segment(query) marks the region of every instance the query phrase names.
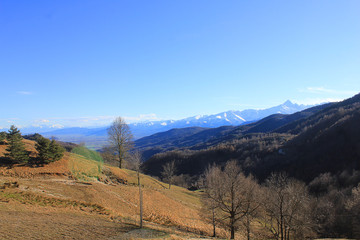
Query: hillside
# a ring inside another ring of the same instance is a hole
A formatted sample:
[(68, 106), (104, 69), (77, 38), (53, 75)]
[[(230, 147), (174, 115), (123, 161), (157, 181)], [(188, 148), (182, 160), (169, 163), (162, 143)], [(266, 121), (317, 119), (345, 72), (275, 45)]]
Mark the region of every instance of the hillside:
[(270, 133), (283, 126), (295, 121), (306, 118), (331, 105), (332, 104), (325, 104), (314, 107), (292, 114), (274, 114), (253, 123), (239, 126), (226, 126), (208, 129), (206, 128), (187, 128), (173, 129), (136, 140), (135, 145), (136, 149), (143, 152), (144, 158), (148, 160), (152, 155), (163, 152), (186, 148), (190, 150), (201, 150), (209, 147), (239, 139), (247, 134), (256, 133)]
[(178, 168), (177, 174), (183, 174), (200, 175), (208, 165), (214, 162), (220, 163), (233, 159), (237, 159), (245, 171), (254, 174), (258, 179), (263, 180), (273, 171), (285, 171), (290, 175), (309, 182), (320, 174), (328, 172), (335, 174), (352, 174), (360, 169), (359, 163), (360, 135), (358, 126), (360, 111), (360, 94), (352, 98), (338, 103), (328, 104), (308, 109), (301, 112), (289, 115), (273, 115), (254, 123), (234, 128), (222, 136), (211, 139), (191, 147), (184, 147), (161, 153), (153, 156), (145, 163), (148, 174), (159, 175), (158, 167), (168, 161), (175, 160)]
[(185, 128), (173, 129), (146, 137), (140, 139), (135, 141), (135, 148), (143, 153), (144, 159), (148, 159), (153, 155), (159, 153), (174, 150), (179, 148), (188, 147), (193, 147), (204, 142), (214, 139), (223, 135), (227, 132), (234, 128), (230, 126), (225, 126), (217, 128), (201, 128), (197, 127)]
[[(0, 190), (0, 219), (2, 223), (0, 238), (11, 239), (37, 238), (42, 239), (61, 239), (65, 238), (84, 239), (137, 239), (138, 208), (139, 200), (136, 173), (132, 171), (104, 165), (99, 173), (99, 163), (95, 162), (73, 153), (67, 153), (60, 161), (48, 164), (43, 167), (31, 167), (24, 165), (17, 165), (10, 168), (4, 165), (0, 167), (0, 186), (14, 186), (14, 188), (7, 188)], [(158, 234), (163, 239), (181, 239), (187, 236), (197, 237), (201, 234), (209, 235), (211, 231), (210, 225), (202, 219), (199, 213), (201, 207), (200, 200), (200, 193), (192, 192), (180, 187), (174, 186), (169, 190), (165, 184), (146, 175), (141, 175), (142, 180), (144, 199), (144, 216), (146, 229), (141, 234), (150, 235), (156, 239)], [(24, 139), (28, 149), (35, 155), (34, 142)], [(4, 153), (5, 145), (0, 145), (0, 156)], [(17, 227), (12, 226), (12, 221), (17, 221)]]

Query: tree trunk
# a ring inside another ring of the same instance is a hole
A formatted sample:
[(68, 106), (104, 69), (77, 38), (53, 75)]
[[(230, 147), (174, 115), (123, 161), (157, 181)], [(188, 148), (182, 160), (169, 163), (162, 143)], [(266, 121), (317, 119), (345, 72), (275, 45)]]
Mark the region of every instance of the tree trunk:
[(138, 182), (139, 190), (140, 206), (140, 228), (144, 227), (143, 226), (143, 197), (141, 185), (140, 180), (140, 174), (139, 172), (137, 173), (138, 177)]
[(231, 235), (230, 239), (235, 239), (235, 214), (231, 213), (230, 216), (230, 225)]
[(120, 156), (120, 152), (119, 155), (119, 167), (121, 170), (122, 166), (122, 157)]
[(280, 204), (280, 239), (283, 240), (287, 240), (285, 239), (284, 238), (284, 219), (282, 205), (282, 201)]
[(250, 240), (250, 220), (249, 216), (246, 216), (246, 224), (247, 236), (247, 240)]
[(212, 216), (213, 230), (213, 237), (216, 237), (216, 229), (215, 214), (215, 210), (213, 207), (212, 212)]
[(235, 239), (235, 231), (234, 226), (231, 226), (231, 235), (230, 239)]

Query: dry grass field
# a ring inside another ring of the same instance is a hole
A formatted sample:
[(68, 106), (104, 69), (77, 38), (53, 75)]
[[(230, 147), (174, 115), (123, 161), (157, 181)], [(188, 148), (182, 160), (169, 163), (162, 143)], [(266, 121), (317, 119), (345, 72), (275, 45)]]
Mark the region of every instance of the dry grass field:
[[(201, 208), (200, 199), (200, 193), (192, 192), (180, 187), (174, 186), (168, 190), (166, 184), (148, 176), (142, 175), (145, 229), (137, 229), (139, 202), (136, 173), (132, 171), (104, 165), (102, 171), (97, 163), (72, 153), (67, 153), (60, 161), (48, 164), (43, 167), (32, 167), (19, 165), (10, 167), (6, 166), (0, 166), (0, 187), (11, 184), (11, 186), (0, 190), (0, 239), (190, 239), (205, 238), (211, 234), (211, 226), (201, 218), (200, 213)], [(27, 148), (35, 156), (34, 142), (25, 140)], [(6, 146), (0, 144), (0, 157), (3, 154)], [(218, 231), (224, 238), (227, 236), (224, 230), (220, 229)]]

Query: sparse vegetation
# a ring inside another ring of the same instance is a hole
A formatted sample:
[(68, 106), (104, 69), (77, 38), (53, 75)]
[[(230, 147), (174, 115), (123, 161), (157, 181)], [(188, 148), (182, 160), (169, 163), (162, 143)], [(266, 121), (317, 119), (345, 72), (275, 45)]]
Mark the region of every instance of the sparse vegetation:
[(141, 153), (137, 151), (133, 152), (135, 153), (132, 153), (129, 160), (132, 167), (136, 172), (137, 174), (137, 178), (138, 182), (137, 182), (139, 189), (139, 206), (140, 224), (140, 228), (144, 227), (143, 226), (143, 195), (141, 181), (141, 176), (140, 174), (143, 161), (142, 158)]
[(78, 146), (74, 148), (73, 147), (72, 152), (79, 155), (83, 157), (83, 158), (79, 157), (76, 161), (72, 161), (70, 162), (72, 171), (75, 176), (80, 179), (94, 178), (94, 177), (98, 179), (101, 175), (102, 174), (103, 160), (100, 154), (97, 152), (89, 149), (84, 146)]

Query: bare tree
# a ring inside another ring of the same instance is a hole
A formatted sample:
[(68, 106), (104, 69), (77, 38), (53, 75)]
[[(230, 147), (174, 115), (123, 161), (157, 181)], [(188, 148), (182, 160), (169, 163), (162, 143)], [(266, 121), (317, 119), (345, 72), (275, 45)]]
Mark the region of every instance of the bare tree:
[[(212, 237), (216, 237), (216, 226), (219, 221), (218, 210), (219, 210), (218, 205), (218, 203), (207, 194), (204, 194), (202, 198), (201, 197), (202, 204), (202, 208), (201, 213), (202, 217), (206, 219), (210, 219), (212, 227), (213, 227), (213, 233)], [(216, 170), (218, 170), (218, 168), (210, 168), (207, 170), (207, 174), (209, 175), (213, 174), (217, 174)], [(212, 179), (216, 179), (216, 176), (213, 176)]]
[(346, 208), (351, 212), (352, 222), (352, 229), (354, 237), (355, 237), (358, 239), (360, 239), (360, 182), (359, 185), (356, 187), (352, 189), (352, 193), (351, 197), (347, 200), (346, 204)]
[(100, 154), (104, 161), (104, 163), (112, 165), (118, 165), (118, 159), (116, 155), (115, 156), (115, 151), (113, 147), (111, 146), (105, 146), (101, 149)]
[(230, 229), (231, 239), (234, 239), (235, 235), (235, 231), (238, 225), (239, 220), (243, 219), (244, 217), (253, 212), (258, 208), (258, 205), (254, 205), (255, 199), (254, 188), (256, 184), (253, 179), (249, 177), (245, 177), (240, 168), (235, 161), (229, 161), (225, 166), (224, 170), (217, 166), (213, 166), (207, 170), (205, 174), (206, 184), (206, 192), (207, 197), (215, 202), (217, 206), (224, 216), (221, 220), (229, 220), (226, 224)]
[(310, 234), (312, 225), (311, 223), (310, 204), (310, 200), (307, 189), (304, 183), (289, 178), (284, 174), (272, 174), (266, 183), (267, 187), (266, 196), (264, 203), (264, 206), (266, 213), (265, 219), (262, 220), (266, 228), (273, 234), (276, 239), (284, 240), (295, 239), (304, 239), (306, 234)]
[(109, 141), (111, 145), (116, 153), (118, 157), (119, 164), (119, 168), (122, 168), (122, 164), (129, 150), (131, 149), (132, 145), (132, 135), (129, 127), (126, 123), (124, 119), (120, 117), (117, 117), (109, 128), (108, 131)]
[(246, 195), (242, 196), (248, 201), (245, 201), (244, 208), (246, 213), (244, 217), (244, 218), (241, 219), (242, 225), (244, 226), (246, 234), (247, 240), (251, 240), (251, 224), (255, 218), (259, 217), (259, 211), (262, 204), (261, 197), (262, 197), (262, 193), (260, 187), (256, 182), (251, 175), (249, 175), (246, 187), (247, 188)]
[(162, 174), (163, 178), (167, 181), (169, 185), (169, 188), (170, 190), (173, 180), (176, 170), (175, 161), (170, 161), (172, 162), (169, 162), (164, 165), (163, 166), (163, 170), (161, 174)]
[(137, 172), (137, 176), (139, 189), (139, 193), (140, 211), (140, 228), (144, 227), (143, 226), (143, 196), (141, 183), (140, 179), (141, 180), (140, 176), (142, 164), (143, 164), (142, 157), (141, 153), (139, 151), (135, 151), (135, 152), (131, 154), (131, 156), (129, 160), (130, 165), (134, 171), (135, 170)]

